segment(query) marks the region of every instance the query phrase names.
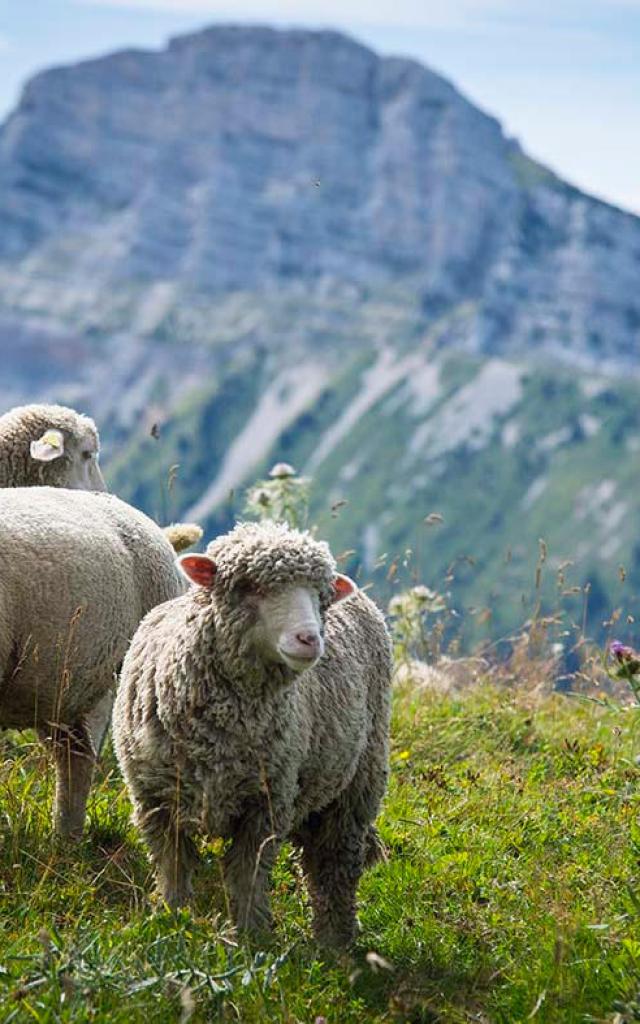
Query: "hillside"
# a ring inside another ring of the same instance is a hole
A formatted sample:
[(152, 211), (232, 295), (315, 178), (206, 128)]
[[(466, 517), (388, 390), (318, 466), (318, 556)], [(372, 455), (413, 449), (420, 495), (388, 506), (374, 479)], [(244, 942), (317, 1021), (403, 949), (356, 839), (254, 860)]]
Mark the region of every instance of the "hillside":
[[(499, 125), (434, 72), (406, 59), (383, 58), (340, 34), (221, 26), (172, 40), (162, 52), (129, 51), (42, 73), (27, 83), (17, 108), (0, 129), (0, 406), (41, 397), (66, 401), (90, 410), (103, 429), (107, 473), (115, 489), (163, 518), (190, 513), (217, 530), (243, 507), (239, 491), (274, 460), (285, 458), (317, 479), (314, 515), (338, 547), (355, 551), (348, 568), (370, 574), (383, 553), (392, 559), (412, 547), (415, 572), (435, 584), (455, 559), (472, 555), (457, 577), (454, 599), (462, 605), (491, 606), (496, 632), (521, 619), (520, 593), (530, 593), (539, 537), (545, 537), (556, 564), (572, 558), (577, 585), (594, 576), (594, 624), (621, 597), (617, 564), (625, 564), (629, 593), (640, 588), (640, 557), (635, 546), (640, 318), (640, 219), (593, 200), (530, 159)], [(429, 532), (419, 525), (431, 510), (444, 515), (444, 527)], [(335, 519), (328, 510), (340, 498), (350, 502)], [(166, 495), (167, 474), (178, 464), (175, 487)], [(160, 424), (159, 441), (148, 438), (152, 424)]]
[[(293, 411), (283, 428), (281, 416), (299, 394), (296, 386), (279, 383), (260, 391), (259, 378), (241, 372), (228, 378), (228, 387), (203, 388), (185, 398), (163, 430), (161, 444), (146, 434), (130, 441), (110, 464), (112, 485), (166, 522), (185, 510), (220, 531), (244, 508), (244, 491), (231, 492), (239, 480), (265, 473), (276, 460), (284, 459), (313, 478), (310, 518), (338, 552), (351, 552), (343, 564), (363, 580), (372, 580), (379, 598), (417, 578), (450, 595), (449, 604), (460, 614), (455, 626), (465, 642), (506, 635), (532, 614), (540, 595), (535, 585), (541, 538), (548, 549), (541, 580), (546, 610), (567, 612), (569, 620), (586, 621), (589, 632), (599, 636), (603, 621), (615, 607), (637, 616), (640, 583), (639, 494), (636, 484), (640, 454), (640, 383), (632, 377), (622, 381), (526, 362), (445, 353), (424, 361), (415, 349), (395, 360), (389, 355), (351, 360), (310, 407)], [(209, 472), (215, 483), (202, 497), (199, 483)], [(433, 511), (444, 518), (432, 525), (423, 521)], [(208, 438), (192, 453), (192, 437)], [(230, 434), (219, 434), (220, 423), (231, 425)], [(279, 386), (284, 397), (280, 407), (274, 399)], [(180, 466), (170, 484), (170, 466)]]

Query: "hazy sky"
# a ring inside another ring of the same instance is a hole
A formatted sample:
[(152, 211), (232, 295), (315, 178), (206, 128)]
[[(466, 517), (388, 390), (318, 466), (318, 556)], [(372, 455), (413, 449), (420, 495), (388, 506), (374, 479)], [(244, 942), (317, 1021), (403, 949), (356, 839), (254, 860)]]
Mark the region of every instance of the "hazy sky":
[(640, 213), (640, 0), (383, 0), (188, 0), (0, 0), (0, 119), (10, 110), (25, 79), (38, 69), (127, 46), (158, 47), (172, 34), (191, 30), (215, 21), (259, 21), (263, 23), (338, 27), (350, 32), (382, 53), (413, 56), (449, 77), (475, 102), (501, 119), (508, 133), (517, 137), (529, 154), (545, 162), (571, 182), (610, 201)]

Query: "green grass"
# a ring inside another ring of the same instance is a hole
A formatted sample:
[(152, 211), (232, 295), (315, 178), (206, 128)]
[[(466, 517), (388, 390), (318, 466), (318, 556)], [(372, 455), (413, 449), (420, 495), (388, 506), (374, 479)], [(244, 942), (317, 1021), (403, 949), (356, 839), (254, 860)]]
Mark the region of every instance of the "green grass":
[(284, 850), (274, 879), (275, 939), (267, 950), (238, 946), (227, 921), (217, 844), (206, 845), (195, 909), (177, 916), (154, 911), (146, 856), (128, 819), (129, 805), (109, 752), (94, 789), (87, 838), (77, 850), (57, 846), (48, 829), (52, 782), (41, 749), (24, 736), (4, 734), (0, 783), (0, 1022), (246, 1021), (326, 1022), (482, 1022), (488, 1023), (603, 1021), (622, 1024), (636, 1019), (630, 1006), (640, 987), (640, 767), (636, 764), (640, 735), (638, 712), (616, 712), (561, 695), (540, 697), (494, 688), (487, 683), (457, 699), (408, 692), (396, 694), (393, 730), (392, 780), (380, 826), (391, 856), (366, 875), (360, 888), (362, 935), (353, 956), (321, 955), (310, 940), (308, 904), (295, 851)]

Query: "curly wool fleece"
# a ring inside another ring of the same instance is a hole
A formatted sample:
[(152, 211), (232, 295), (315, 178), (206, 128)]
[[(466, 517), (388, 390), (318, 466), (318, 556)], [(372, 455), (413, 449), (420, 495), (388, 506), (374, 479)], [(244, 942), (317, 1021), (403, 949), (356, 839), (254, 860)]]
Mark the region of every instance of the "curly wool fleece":
[(283, 523), (240, 523), (228, 534), (218, 538), (208, 545), (207, 554), (217, 563), (214, 593), (227, 596), (240, 579), (249, 582), (259, 591), (276, 591), (292, 585), (301, 584), (318, 590), (321, 607), (328, 608), (333, 598), (332, 584), (336, 574), (336, 564), (326, 543), (315, 540), (309, 532), (294, 531)]
[(34, 404), (14, 408), (0, 417), (0, 487), (64, 486), (68, 465), (65, 458), (49, 462), (39, 462), (32, 457), (30, 445), (48, 430), (59, 430), (67, 440), (72, 439), (79, 441), (90, 437), (94, 451), (98, 454), (100, 447), (98, 431), (93, 419), (64, 406)]
[[(190, 899), (190, 877), (198, 859), (194, 836), (202, 832), (232, 840), (225, 858), (225, 879), (234, 920), (241, 926), (259, 930), (269, 925), (268, 888), (270, 872), (279, 846), (286, 837), (300, 846), (313, 904), (315, 934), (324, 945), (346, 945), (354, 938), (356, 891), (387, 779), (391, 660), (389, 639), (382, 615), (361, 590), (331, 606), (336, 565), (326, 545), (305, 534), (270, 524), (242, 525), (209, 545), (208, 553), (218, 568), (211, 589), (199, 588), (154, 610), (140, 625), (125, 660), (114, 712), (114, 746), (133, 801), (134, 815), (154, 860), (159, 891), (174, 906)], [(255, 593), (248, 596), (243, 588), (247, 582), (269, 594), (294, 584), (318, 591), (325, 634), (325, 653), (315, 665), (297, 674), (289, 667), (264, 659), (251, 645), (251, 616), (255, 614)]]

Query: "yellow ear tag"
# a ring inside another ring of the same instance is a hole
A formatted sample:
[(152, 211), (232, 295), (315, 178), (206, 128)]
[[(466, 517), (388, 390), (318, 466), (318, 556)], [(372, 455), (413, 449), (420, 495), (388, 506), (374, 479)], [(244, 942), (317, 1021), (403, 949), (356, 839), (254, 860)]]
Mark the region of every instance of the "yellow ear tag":
[(30, 445), (30, 451), (31, 457), (40, 462), (51, 462), (63, 456), (64, 452), (64, 436), (62, 432), (56, 429), (50, 428), (36, 441), (32, 441)]

